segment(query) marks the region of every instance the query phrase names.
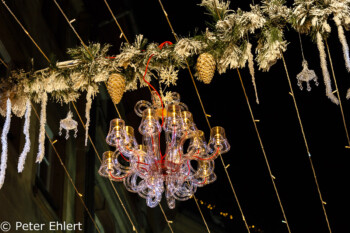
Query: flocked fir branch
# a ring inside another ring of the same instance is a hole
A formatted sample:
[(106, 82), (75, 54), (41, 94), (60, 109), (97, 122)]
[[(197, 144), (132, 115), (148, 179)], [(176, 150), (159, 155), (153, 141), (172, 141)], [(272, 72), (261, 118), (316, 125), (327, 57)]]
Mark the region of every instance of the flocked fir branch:
[(260, 70), (265, 71), (269, 71), (272, 65), (273, 65), (282, 57), (282, 53), (287, 50), (287, 41), (284, 40), (283, 35), (283, 31), (276, 27), (269, 27), (264, 30), (258, 41), (258, 44), (256, 50), (257, 55), (256, 60), (258, 64)]
[[(137, 35), (133, 43), (122, 43), (119, 54), (115, 55), (108, 54), (110, 46), (97, 43), (90, 43), (87, 48), (81, 46), (67, 50), (72, 60), (55, 63), (47, 68), (36, 71), (12, 70), (9, 76), (0, 80), (0, 114), (6, 118), (5, 123), (1, 137), (2, 147), (0, 171), (0, 189), (4, 182), (7, 158), (7, 136), (10, 124), (11, 112), (18, 117), (25, 115), (24, 133), (26, 138), (25, 146), (20, 156), (18, 167), (19, 172), (23, 171), (26, 156), (30, 148), (29, 128), (30, 120), (30, 100), (41, 104), (39, 143), (39, 148), (37, 156), (37, 162), (41, 162), (45, 154), (45, 139), (46, 107), (49, 96), (56, 102), (68, 104), (76, 101), (86, 91), (86, 127), (85, 144), (87, 144), (88, 130), (90, 123), (90, 111), (93, 97), (98, 93), (100, 83), (105, 83), (112, 74), (122, 78), (123, 91), (132, 91), (146, 86), (143, 77), (148, 59), (152, 55), (145, 78), (148, 82), (157, 79), (160, 85), (175, 85), (179, 82), (178, 75), (179, 70), (187, 67), (186, 61), (191, 65), (196, 61), (197, 78), (205, 83), (210, 84), (216, 70), (220, 75), (231, 69), (248, 67), (251, 76), (257, 103), (259, 102), (255, 80), (254, 59), (260, 71), (268, 71), (282, 57), (282, 53), (286, 51), (288, 43), (284, 35), (286, 28), (290, 26), (299, 33), (308, 35), (318, 47), (320, 58), (320, 64), (326, 89), (326, 94), (334, 103), (338, 104), (340, 100), (333, 94), (331, 81), (327, 66), (326, 54), (323, 41), (329, 36), (331, 29), (329, 22), (333, 20), (337, 28), (339, 39), (342, 45), (346, 68), (350, 70), (349, 50), (344, 30), (350, 30), (350, 0), (294, 0), (293, 7), (289, 8), (285, 5), (286, 0), (263, 0), (260, 4), (250, 5), (250, 11), (244, 11), (240, 9), (233, 10), (229, 8), (230, 2), (222, 0), (202, 0), (199, 5), (205, 8), (212, 19), (208, 27), (201, 33), (193, 37), (182, 37), (177, 43), (159, 48), (159, 43), (149, 42), (141, 35)], [(314, 71), (309, 70), (305, 60), (302, 71), (297, 77), (300, 86), (302, 81), (318, 80)], [(171, 98), (171, 94), (166, 93), (164, 99)], [(197, 69), (203, 65), (203, 60), (206, 65), (202, 70)], [(350, 88), (345, 98), (350, 99)], [(307, 83), (307, 90), (311, 88)]]
[[(285, 29), (290, 24), (296, 31), (310, 35), (317, 45), (317, 34), (319, 33), (325, 39), (331, 31), (329, 21), (334, 20), (337, 25), (340, 40), (343, 46), (344, 56), (348, 67), (347, 45), (342, 28), (348, 30), (350, 26), (350, 2), (342, 0), (323, 1), (315, 0), (295, 0), (292, 8), (287, 7), (284, 0), (264, 0), (259, 4), (251, 5), (249, 11), (244, 11), (240, 9), (233, 10), (229, 8), (230, 2), (222, 0), (202, 0), (199, 5), (204, 7), (212, 18), (211, 26), (202, 33), (193, 37), (182, 38), (172, 46), (167, 46), (160, 50), (157, 43), (150, 43), (141, 35), (136, 36), (134, 44), (122, 44), (120, 51), (116, 56), (108, 55), (109, 45), (102, 45), (98, 43), (90, 44), (87, 51), (83, 46), (67, 50), (72, 60), (64, 62), (59, 62), (48, 68), (34, 72), (26, 72), (22, 70), (14, 70), (9, 77), (1, 80), (0, 87), (0, 97), (9, 95), (12, 103), (12, 110), (15, 115), (21, 117), (25, 112), (25, 103), (26, 97), (39, 104), (43, 92), (47, 93), (54, 100), (61, 103), (68, 103), (76, 100), (91, 87), (97, 93), (99, 84), (106, 81), (111, 73), (120, 73), (126, 78), (126, 92), (146, 86), (142, 79), (147, 61), (150, 55), (154, 55), (149, 65), (149, 71), (144, 79), (149, 81), (161, 75), (162, 82), (166, 84), (177, 84), (177, 71), (186, 67), (185, 59), (194, 61), (201, 53), (209, 53), (214, 57), (218, 73), (225, 73), (228, 69), (243, 68), (249, 58), (246, 48), (250, 34), (251, 44), (255, 46), (255, 60), (260, 70), (267, 71), (280, 59), (282, 54), (287, 48), (288, 43), (284, 36)], [(0, 104), (0, 113), (4, 116), (6, 112), (4, 104)], [(236, 56), (241, 56), (238, 60)]]
[(229, 8), (230, 3), (229, 1), (219, 0), (202, 0), (202, 2), (198, 5), (205, 7), (210, 15), (214, 18), (213, 19), (215, 22), (226, 17), (227, 14), (232, 11)]

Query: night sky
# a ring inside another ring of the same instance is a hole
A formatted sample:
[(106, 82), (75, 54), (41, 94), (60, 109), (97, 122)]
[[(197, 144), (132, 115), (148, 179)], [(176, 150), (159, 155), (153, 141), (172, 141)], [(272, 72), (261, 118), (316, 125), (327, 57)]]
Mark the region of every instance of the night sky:
[[(245, 87), (256, 119), (260, 120), (257, 124), (284, 208), (292, 232), (303, 233), (324, 233), (328, 230), (295, 110), (282, 60), (280, 60), (267, 72), (261, 72), (255, 65), (256, 79), (260, 103), (256, 104), (251, 78), (247, 68), (240, 70)], [(247, 221), (253, 232), (278, 233), (285, 233), (287, 230), (268, 171), (236, 70), (230, 70), (222, 76), (216, 73), (211, 85), (196, 82), (207, 113), (211, 115), (210, 122), (212, 126), (218, 125), (224, 127), (231, 146), (229, 153), (223, 155), (226, 164), (230, 164), (228, 171)], [(312, 91), (300, 90), (297, 84), (296, 76), (302, 69), (302, 59), (298, 35), (292, 28), (287, 28), (285, 36), (289, 44), (284, 54), (316, 172), (330, 223), (333, 232), (344, 232), (348, 229), (349, 209), (349, 191), (345, 189), (348, 183), (349, 171), (346, 158), (350, 155), (350, 149), (346, 149), (347, 140), (339, 106), (332, 103), (325, 95), (325, 90), (317, 47), (308, 36), (302, 35), (304, 51), (310, 69), (314, 69), (319, 79), (319, 87), (311, 83)], [(218, 225), (227, 232), (246, 232), (245, 227), (221, 162), (218, 157), (215, 171), (219, 179), (214, 183), (197, 190), (196, 197), (206, 203), (201, 206), (206, 219), (210, 226)], [(122, 28), (134, 23), (134, 28), (128, 28), (127, 35), (130, 42), (136, 36), (132, 33), (142, 34), (152, 42), (175, 41), (158, 1), (128, 0), (121, 9), (118, 3), (109, 2), (116, 15), (129, 10), (134, 16), (134, 22), (128, 21), (128, 17), (124, 17), (120, 20)], [(200, 0), (176, 0), (163, 3), (178, 37), (192, 36), (205, 30), (211, 17), (205, 14), (205, 9), (197, 5)], [(118, 53), (120, 41), (119, 32), (103, 2), (85, 0), (86, 9), (90, 16), (86, 27), (90, 27), (89, 41), (113, 44), (112, 53)], [(330, 21), (332, 32), (328, 40), (346, 120), (349, 120), (349, 103), (345, 98), (346, 92), (350, 85), (350, 75), (346, 70), (340, 44), (334, 23)], [(198, 127), (204, 131), (209, 141), (209, 129), (187, 69), (179, 72), (178, 85), (169, 89), (180, 93), (182, 101), (188, 105)], [(145, 89), (127, 93), (122, 102), (127, 122), (137, 129), (140, 120), (133, 112), (135, 103), (141, 99), (150, 100), (149, 91)], [(168, 215), (175, 215), (172, 211), (189, 212), (199, 217), (199, 213), (193, 200), (183, 202), (176, 202), (177, 208), (173, 210), (167, 210)], [(239, 7), (244, 10), (249, 10), (250, 1), (234, 1), (231, 5), (231, 9), (235, 10)], [(68, 27), (62, 18), (60, 27)], [(252, 37), (253, 49), (256, 45), (256, 38)], [(211, 210), (207, 208), (208, 204), (216, 207)], [(219, 212), (228, 213), (227, 217), (222, 216)], [(349, 41), (349, 32), (345, 32)], [(117, 117), (111, 114), (111, 119)]]
[[(285, 211), (292, 232), (306, 233), (315, 232), (329, 232), (326, 223), (302, 136), (282, 61), (281, 60), (266, 73), (256, 70), (256, 81), (261, 105), (256, 104), (250, 75), (247, 68), (240, 71), (252, 106), (255, 118), (260, 120), (258, 127)], [(212, 126), (219, 125), (224, 127), (232, 147), (230, 152), (223, 155), (226, 164), (230, 164), (228, 170), (239, 200), (249, 225), (270, 233), (287, 232), (273, 187), (236, 71), (232, 70), (223, 75), (216, 74), (210, 86), (197, 82), (207, 113), (211, 115), (210, 121)], [(346, 200), (350, 193), (345, 190), (349, 170), (346, 165), (345, 159), (350, 153), (345, 147), (347, 142), (339, 106), (335, 105), (325, 96), (325, 92), (317, 47), (308, 36), (302, 35), (305, 55), (311, 69), (315, 70), (321, 84), (317, 87), (311, 82), (312, 91), (300, 91), (295, 77), (301, 70), (302, 57), (297, 33), (290, 28), (285, 34), (289, 44), (285, 57), (316, 172), (323, 197), (327, 203), (326, 208), (331, 227), (334, 232), (347, 230), (349, 204)], [(227, 232), (246, 232), (245, 228), (220, 160), (216, 159), (217, 182), (197, 190), (197, 198), (217, 206), (211, 211), (204, 209), (207, 221), (213, 224), (217, 218), (221, 219)], [(157, 1), (130, 1), (130, 8), (134, 11), (139, 32), (151, 41), (161, 42), (168, 40), (174, 41), (169, 27)], [(180, 36), (192, 36), (197, 32), (203, 32), (206, 27), (206, 21), (210, 21), (210, 17), (204, 14), (204, 9), (198, 6), (199, 1), (165, 1), (164, 6), (169, 16), (175, 31)], [(179, 85), (171, 89), (180, 93), (183, 100), (189, 107), (199, 128), (204, 130), (208, 138), (209, 130), (187, 70), (180, 72)], [(346, 71), (341, 48), (334, 25), (331, 24), (333, 31), (329, 39), (331, 54), (346, 117), (348, 119), (349, 105), (345, 98), (346, 91), (349, 86), (349, 75)], [(249, 10), (249, 1), (236, 1), (231, 4), (231, 9)], [(182, 203), (177, 203), (181, 209), (191, 209), (195, 214), (199, 214), (192, 200)], [(234, 215), (232, 220), (220, 216), (221, 211)], [(256, 40), (252, 38), (253, 46), (257, 45)], [(132, 104), (130, 110), (132, 115)]]

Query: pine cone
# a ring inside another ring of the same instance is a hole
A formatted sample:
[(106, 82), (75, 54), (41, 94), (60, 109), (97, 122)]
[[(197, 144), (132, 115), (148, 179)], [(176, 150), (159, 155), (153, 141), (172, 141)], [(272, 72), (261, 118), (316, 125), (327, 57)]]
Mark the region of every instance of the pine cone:
[(199, 80), (204, 82), (205, 84), (209, 84), (214, 76), (215, 71), (216, 63), (213, 56), (211, 54), (207, 53), (203, 53), (198, 57), (196, 66)]
[(114, 104), (118, 104), (122, 98), (123, 94), (125, 91), (125, 79), (123, 75), (116, 73), (114, 73), (109, 76), (107, 84), (107, 89), (109, 93)]

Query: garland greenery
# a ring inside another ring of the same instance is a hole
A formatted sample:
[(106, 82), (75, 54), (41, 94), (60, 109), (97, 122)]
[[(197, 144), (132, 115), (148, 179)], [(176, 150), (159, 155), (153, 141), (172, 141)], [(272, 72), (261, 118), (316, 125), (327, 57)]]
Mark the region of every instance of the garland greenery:
[(10, 97), (12, 104), (12, 111), (19, 117), (23, 116), (26, 108), (26, 99), (30, 99), (40, 103), (45, 93), (50, 95), (53, 100), (62, 103), (67, 103), (77, 100), (82, 93), (88, 90), (92, 90), (94, 96), (98, 91), (98, 85), (102, 82), (106, 82), (110, 74), (115, 73), (121, 74), (125, 77), (127, 91), (135, 90), (146, 85), (142, 79), (148, 59), (153, 53), (153, 57), (149, 64), (146, 80), (158, 79), (161, 84), (167, 85), (176, 85), (178, 77), (178, 70), (186, 67), (186, 60), (193, 65), (199, 54), (208, 53), (214, 57), (216, 64), (216, 68), (219, 74), (225, 73), (229, 69), (244, 68), (251, 54), (251, 43), (256, 42), (255, 53), (255, 60), (260, 70), (267, 71), (280, 59), (288, 44), (284, 37), (284, 32), (288, 25), (300, 33), (309, 35), (314, 42), (327, 38), (331, 30), (329, 21), (333, 20), (338, 29), (341, 42), (343, 46), (344, 58), (349, 57), (347, 44), (342, 29), (350, 30), (350, 0), (295, 0), (292, 8), (287, 7), (284, 0), (263, 0), (260, 5), (250, 5), (250, 11), (236, 10), (229, 9), (229, 2), (221, 0), (203, 0), (199, 5), (205, 8), (213, 20), (209, 27), (201, 34), (193, 37), (182, 38), (175, 44), (159, 49), (159, 43), (150, 43), (141, 35), (136, 36), (135, 42), (131, 44), (122, 44), (119, 54), (112, 58), (108, 56), (109, 45), (92, 44), (88, 46), (89, 53), (83, 46), (68, 50), (68, 54), (72, 57), (72, 61), (60, 62), (51, 67), (34, 72), (26, 72), (22, 70), (15, 70), (11, 72), (10, 77), (1, 79), (0, 87), (0, 111), (1, 115), (6, 115), (6, 104), (1, 104)]

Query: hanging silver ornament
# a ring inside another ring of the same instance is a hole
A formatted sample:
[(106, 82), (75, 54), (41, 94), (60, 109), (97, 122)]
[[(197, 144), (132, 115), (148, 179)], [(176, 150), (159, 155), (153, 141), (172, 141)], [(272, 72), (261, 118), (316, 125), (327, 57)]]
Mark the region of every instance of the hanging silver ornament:
[(297, 76), (298, 83), (296, 84), (301, 88), (299, 89), (303, 90), (302, 82), (306, 82), (308, 92), (309, 91), (311, 91), (311, 87), (309, 82), (313, 80), (314, 80), (316, 86), (318, 86), (319, 85), (318, 80), (318, 78), (315, 73), (314, 70), (310, 70), (308, 67), (308, 64), (306, 60), (303, 60), (302, 64), (303, 68), (302, 70)]
[(77, 128), (78, 124), (75, 120), (72, 119), (73, 115), (73, 114), (69, 109), (69, 111), (66, 118), (61, 120), (60, 123), (60, 129), (59, 134), (61, 137), (62, 133), (62, 129), (65, 129), (66, 131), (66, 137), (65, 135), (66, 141), (69, 137), (69, 132), (70, 130), (74, 130), (74, 136), (76, 139), (78, 130)]

